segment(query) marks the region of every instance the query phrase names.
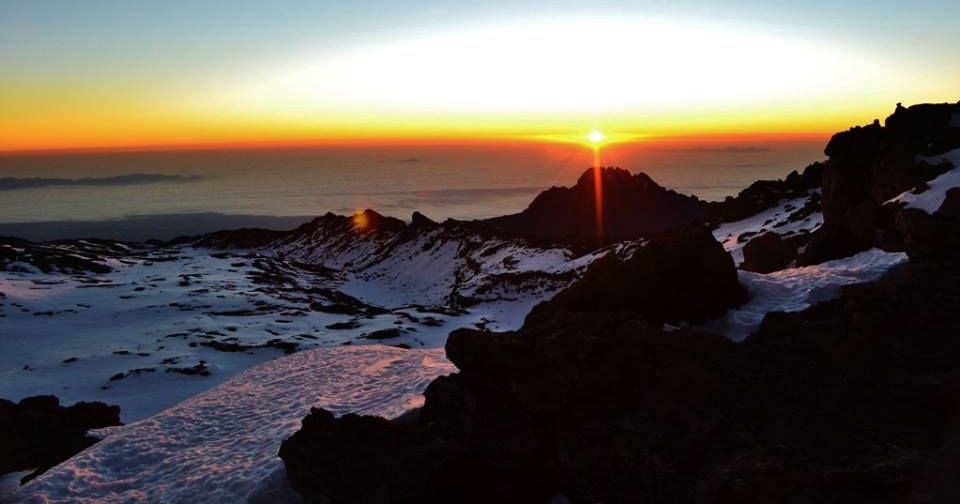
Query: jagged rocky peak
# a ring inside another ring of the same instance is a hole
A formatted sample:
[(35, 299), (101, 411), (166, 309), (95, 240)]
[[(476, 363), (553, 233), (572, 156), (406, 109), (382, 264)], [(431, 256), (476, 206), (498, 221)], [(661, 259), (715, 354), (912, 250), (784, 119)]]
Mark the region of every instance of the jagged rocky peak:
[(414, 211), (412, 215), (411, 220), (410, 226), (415, 229), (423, 229), (435, 227), (439, 224), (418, 211)]
[[(570, 242), (592, 245), (632, 239), (673, 229), (703, 219), (707, 214), (706, 204), (695, 197), (683, 195), (659, 185), (644, 173), (632, 174), (620, 167), (589, 168), (579, 178), (573, 187), (553, 187), (539, 194), (527, 208), (521, 213), (480, 221), (485, 225), (502, 232), (535, 240)], [(602, 219), (598, 231), (597, 200), (599, 195)], [(599, 169), (600, 189), (596, 188), (597, 174)]]
[(351, 223), (356, 230), (362, 233), (377, 233), (381, 232), (390, 233), (397, 233), (401, 232), (406, 228), (406, 224), (402, 220), (391, 217), (385, 216), (371, 209), (366, 209), (351, 216)]

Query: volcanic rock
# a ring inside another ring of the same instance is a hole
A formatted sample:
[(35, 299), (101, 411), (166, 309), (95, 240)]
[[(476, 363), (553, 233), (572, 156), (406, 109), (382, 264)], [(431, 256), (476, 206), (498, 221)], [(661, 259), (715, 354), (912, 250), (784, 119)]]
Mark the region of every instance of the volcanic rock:
[(17, 403), (0, 399), (0, 474), (31, 469), (36, 470), (22, 480), (26, 482), (96, 442), (97, 439), (86, 434), (91, 429), (121, 425), (119, 420), (120, 408), (99, 402), (80, 402), (68, 407), (60, 406), (58, 398), (54, 396), (35, 396), (26, 398)]
[(602, 230), (597, 230), (597, 199), (595, 169), (587, 169), (573, 187), (554, 187), (539, 194), (529, 206), (521, 213), (488, 219), (480, 223), (501, 232), (535, 240), (579, 243), (594, 246), (598, 244), (630, 239), (674, 229), (707, 217), (707, 204), (694, 197), (683, 195), (660, 186), (644, 173), (631, 174), (625, 169), (605, 167), (600, 169), (602, 212)]
[(574, 313), (625, 310), (639, 313), (648, 321), (653, 323), (699, 321), (718, 316), (746, 301), (746, 293), (738, 281), (733, 259), (714, 238), (705, 225), (693, 225), (687, 228), (657, 236), (635, 252), (626, 262), (610, 256), (595, 261), (580, 280), (548, 301), (535, 307), (527, 317), (528, 321), (547, 318), (558, 312)]
[(865, 127), (856, 127), (833, 136), (824, 151), (829, 157), (824, 169), (822, 203), (825, 224), (812, 235), (810, 244), (800, 259), (801, 264), (814, 264), (827, 260), (847, 256), (880, 244), (901, 241), (899, 236), (887, 236), (898, 232), (891, 211), (881, 208), (886, 201), (903, 192), (918, 186), (952, 168), (950, 163), (932, 165), (919, 158), (942, 153), (960, 146), (960, 129), (951, 122), (952, 115), (960, 113), (959, 104), (923, 104), (906, 108), (900, 107), (886, 119), (884, 127), (877, 121)]
[(310, 502), (532, 502), (562, 496), (571, 502), (694, 502), (698, 503), (829, 502), (954, 502), (960, 495), (950, 476), (960, 469), (955, 454), (959, 441), (960, 343), (960, 266), (949, 261), (904, 265), (876, 283), (845, 286), (841, 297), (802, 312), (774, 314), (741, 346), (720, 337), (682, 329), (668, 333), (628, 311), (566, 313), (528, 322), (519, 332), (497, 333), (461, 329), (450, 334), (446, 352), (461, 372), (431, 382), (420, 414), (397, 422), (349, 415), (341, 419), (316, 409), (280, 450), (292, 484)]
[(786, 238), (774, 232), (767, 232), (750, 240), (743, 248), (744, 260), (740, 269), (762, 273), (768, 273), (784, 269), (798, 258), (798, 247), (802, 246), (810, 237), (806, 233)]

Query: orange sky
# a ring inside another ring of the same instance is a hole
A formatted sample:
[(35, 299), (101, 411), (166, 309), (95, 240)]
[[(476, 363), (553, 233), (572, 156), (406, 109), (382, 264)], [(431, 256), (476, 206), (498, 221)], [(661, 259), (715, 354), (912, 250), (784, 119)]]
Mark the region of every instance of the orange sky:
[(815, 33), (794, 26), (670, 15), (536, 16), (511, 19), (459, 19), (455, 25), (377, 29), (323, 39), (312, 33), (279, 42), (262, 33), (249, 48), (225, 32), (179, 33), (176, 25), (154, 28), (145, 12), (136, 9), (107, 31), (102, 18), (87, 12), (33, 12), (25, 5), (21, 13), (12, 8), (0, 28), (8, 33), (0, 47), (0, 152), (19, 151), (377, 143), (528, 141), (582, 141), (590, 130), (602, 130), (611, 141), (647, 141), (686, 137), (698, 141), (820, 136), (887, 116), (897, 102), (957, 101), (960, 69), (926, 53), (909, 57), (835, 33)]

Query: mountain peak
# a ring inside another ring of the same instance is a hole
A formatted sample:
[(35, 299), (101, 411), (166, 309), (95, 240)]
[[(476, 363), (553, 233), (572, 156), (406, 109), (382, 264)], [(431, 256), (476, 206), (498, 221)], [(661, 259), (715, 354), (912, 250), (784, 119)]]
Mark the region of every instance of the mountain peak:
[[(706, 214), (706, 204), (694, 197), (682, 195), (660, 186), (644, 173), (632, 174), (627, 170), (617, 167), (588, 168), (579, 178), (573, 187), (554, 187), (540, 193), (522, 213), (485, 220), (483, 223), (500, 231), (533, 239), (593, 245), (631, 239), (676, 228), (704, 218)], [(599, 169), (600, 191), (596, 189), (597, 171)], [(598, 220), (598, 208), (601, 216)]]

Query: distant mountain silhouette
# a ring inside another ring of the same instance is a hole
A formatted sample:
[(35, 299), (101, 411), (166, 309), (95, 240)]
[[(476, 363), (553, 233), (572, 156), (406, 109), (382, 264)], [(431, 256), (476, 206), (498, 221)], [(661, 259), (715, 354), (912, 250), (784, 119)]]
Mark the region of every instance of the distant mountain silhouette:
[[(628, 170), (612, 167), (602, 167), (601, 172), (602, 206), (602, 242), (606, 243), (636, 238), (673, 229), (706, 218), (708, 211), (706, 203), (693, 196), (686, 196), (660, 186), (644, 173), (630, 174)], [(501, 232), (531, 239), (572, 242), (597, 245), (598, 237), (594, 167), (584, 172), (573, 187), (553, 187), (539, 194), (524, 212), (485, 220), (479, 222)]]
[(180, 183), (200, 181), (204, 177), (193, 175), (189, 176), (158, 174), (134, 173), (109, 177), (91, 177), (75, 179), (65, 178), (28, 178), (6, 177), (0, 178), (0, 191), (37, 188), (53, 186), (120, 186), (162, 183)]

